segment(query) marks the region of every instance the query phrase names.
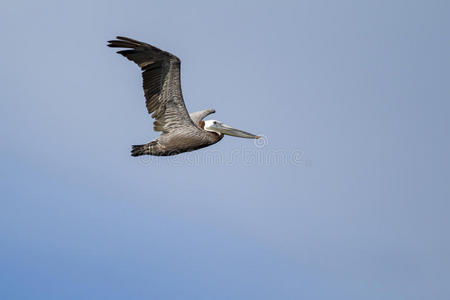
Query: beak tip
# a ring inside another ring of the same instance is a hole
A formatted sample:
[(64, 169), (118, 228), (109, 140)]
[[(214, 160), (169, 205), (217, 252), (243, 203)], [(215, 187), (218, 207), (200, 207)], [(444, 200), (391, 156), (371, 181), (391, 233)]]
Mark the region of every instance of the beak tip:
[(254, 138), (259, 139), (261, 138), (261, 136), (257, 136)]

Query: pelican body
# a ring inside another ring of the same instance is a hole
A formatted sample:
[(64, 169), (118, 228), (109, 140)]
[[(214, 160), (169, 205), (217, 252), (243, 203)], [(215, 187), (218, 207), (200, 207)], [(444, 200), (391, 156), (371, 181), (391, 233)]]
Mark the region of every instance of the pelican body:
[(202, 120), (207, 116), (215, 112), (212, 108), (188, 114), (181, 91), (180, 74), (180, 61), (176, 56), (145, 43), (125, 37), (118, 36), (116, 40), (109, 41), (108, 47), (127, 49), (116, 52), (139, 65), (142, 71), (143, 85), (147, 110), (154, 120), (154, 130), (162, 132), (158, 138), (146, 144), (132, 146), (131, 156), (146, 155), (167, 156), (195, 150), (212, 145), (218, 142), (226, 135), (255, 139), (260, 138), (259, 136), (234, 128), (215, 120)]

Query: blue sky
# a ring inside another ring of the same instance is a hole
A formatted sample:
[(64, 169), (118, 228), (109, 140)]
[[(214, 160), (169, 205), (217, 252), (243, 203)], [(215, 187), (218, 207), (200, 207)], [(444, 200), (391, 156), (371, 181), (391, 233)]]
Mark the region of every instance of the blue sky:
[[(447, 1), (188, 1), (71, 1), (11, 1), (0, 4), (1, 51), (0, 164), (2, 199), (0, 203), (0, 299), (438, 299), (450, 299), (449, 177), (450, 173), (449, 113), (450, 43), (448, 36), (450, 6)], [(190, 112), (211, 107), (218, 111), (212, 118), (266, 137), (261, 145), (250, 140), (227, 137), (212, 147), (170, 158), (134, 158), (129, 155), (130, 145), (150, 141), (157, 136), (145, 108), (138, 67), (106, 47), (106, 41), (120, 35), (134, 37), (171, 52), (182, 59), (182, 84), (185, 101)]]

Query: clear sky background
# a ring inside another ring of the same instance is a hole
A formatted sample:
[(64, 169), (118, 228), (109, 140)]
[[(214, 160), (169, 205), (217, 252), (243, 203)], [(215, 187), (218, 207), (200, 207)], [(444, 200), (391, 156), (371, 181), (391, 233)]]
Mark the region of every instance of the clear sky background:
[[(57, 1), (3, 1), (0, 5), (1, 56), (0, 149), (0, 299), (443, 299), (450, 299), (450, 144), (449, 140), (450, 88), (450, 3), (444, 1)], [(266, 137), (260, 145), (250, 140), (227, 137), (214, 146), (171, 158), (134, 158), (129, 155), (130, 145), (144, 143), (158, 137), (146, 112), (138, 67), (106, 47), (106, 41), (120, 35), (134, 37), (176, 54), (182, 61), (182, 83), (185, 101), (190, 112), (213, 107), (217, 112), (212, 118)]]

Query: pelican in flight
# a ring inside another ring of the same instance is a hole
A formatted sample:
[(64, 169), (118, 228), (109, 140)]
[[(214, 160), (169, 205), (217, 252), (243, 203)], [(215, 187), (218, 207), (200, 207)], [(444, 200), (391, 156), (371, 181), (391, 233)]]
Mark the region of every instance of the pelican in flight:
[(183, 100), (180, 81), (180, 59), (173, 55), (148, 44), (130, 38), (118, 36), (116, 40), (108, 41), (110, 47), (127, 49), (116, 52), (139, 65), (142, 71), (143, 85), (148, 113), (154, 118), (154, 130), (162, 132), (158, 138), (146, 144), (132, 146), (131, 156), (146, 155), (167, 156), (195, 150), (209, 146), (219, 142), (225, 135), (254, 139), (261, 138), (259, 136), (237, 129), (215, 120), (202, 121), (208, 115), (214, 113), (214, 109), (203, 110), (189, 114)]

